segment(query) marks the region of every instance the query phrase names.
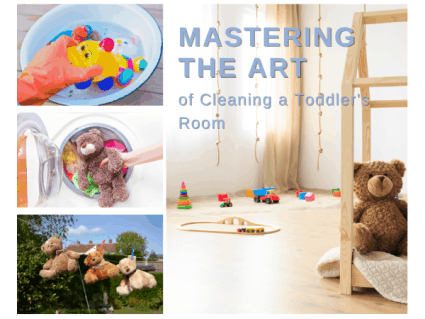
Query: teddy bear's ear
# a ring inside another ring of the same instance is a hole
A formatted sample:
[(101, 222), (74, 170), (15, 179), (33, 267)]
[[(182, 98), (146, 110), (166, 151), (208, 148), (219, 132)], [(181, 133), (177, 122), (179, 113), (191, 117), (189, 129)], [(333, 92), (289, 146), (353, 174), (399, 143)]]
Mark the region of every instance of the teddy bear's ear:
[(402, 177), (403, 177), (406, 170), (405, 164), (401, 161), (397, 159), (394, 159), (390, 162), (393, 166), (394, 164), (395, 169), (398, 171), (401, 176)]
[(101, 132), (97, 129), (90, 129), (89, 132), (96, 135), (101, 136)]
[(354, 173), (358, 171), (364, 164), (365, 163), (359, 162), (354, 162)]

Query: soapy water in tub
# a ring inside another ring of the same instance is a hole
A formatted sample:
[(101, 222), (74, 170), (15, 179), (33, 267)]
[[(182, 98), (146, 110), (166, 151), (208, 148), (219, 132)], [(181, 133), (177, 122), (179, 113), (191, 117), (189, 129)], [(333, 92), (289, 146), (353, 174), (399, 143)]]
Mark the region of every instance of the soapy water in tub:
[[(78, 25), (90, 25), (92, 29), (97, 31), (103, 39), (107, 37), (114, 39), (114, 41), (119, 38), (131, 39), (133, 36), (137, 40), (133, 43), (136, 47), (137, 57), (141, 56), (145, 58), (145, 52), (142, 41), (135, 35), (131, 31), (116, 24), (104, 22), (103, 23), (86, 20), (82, 20), (80, 21), (76, 21), (58, 30), (58, 33), (68, 30), (73, 30)], [(64, 98), (80, 99), (80, 100), (97, 98), (109, 95), (121, 89), (115, 85), (108, 91), (103, 91), (99, 89), (96, 83), (93, 83), (89, 88), (82, 90), (77, 89), (74, 84), (56, 94)], [(133, 81), (136, 81), (137, 79), (143, 73), (137, 72), (134, 73)], [(131, 59), (136, 57), (130, 56)], [(51, 40), (50, 38), (46, 43)], [(148, 65), (149, 61), (147, 61)]]

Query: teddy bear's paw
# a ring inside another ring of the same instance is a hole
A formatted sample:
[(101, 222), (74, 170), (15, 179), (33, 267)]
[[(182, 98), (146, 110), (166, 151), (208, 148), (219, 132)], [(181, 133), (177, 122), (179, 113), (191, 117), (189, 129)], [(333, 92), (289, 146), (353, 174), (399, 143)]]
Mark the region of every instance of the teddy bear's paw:
[(407, 256), (408, 254), (408, 249), (407, 238), (407, 234), (400, 242), (397, 247), (397, 251), (400, 255), (401, 256)]
[(127, 286), (122, 286), (124, 287), (117, 287), (116, 289), (117, 293), (121, 296), (126, 296), (130, 294), (130, 292)]
[(41, 270), (40, 272), (40, 276), (46, 279), (50, 279), (54, 277), (56, 273), (54, 271), (48, 270)]
[(119, 202), (123, 202), (127, 201), (129, 197), (129, 193), (127, 189), (124, 187), (122, 188), (114, 189), (113, 193), (113, 197), (115, 201)]
[(82, 181), (78, 181), (78, 185), (81, 191), (84, 191), (88, 189), (89, 188), (89, 184), (88, 180), (80, 180)]
[(98, 202), (100, 207), (112, 207), (114, 205), (115, 201), (113, 197), (108, 194), (110, 196), (102, 195), (100, 196)]
[(85, 278), (84, 280), (86, 284), (89, 284), (97, 282), (98, 281), (97, 277), (96, 279), (92, 278)]
[(86, 284), (88, 284), (93, 283), (98, 281), (98, 277), (92, 274), (88, 274), (86, 273), (85, 277), (84, 275), (84, 280)]
[(368, 253), (377, 249), (376, 241), (373, 237), (373, 236), (368, 227), (363, 224), (359, 223), (355, 223), (353, 226), (353, 244), (356, 249), (361, 253), (359, 254), (364, 254)]
[(142, 278), (143, 276), (142, 282), (143, 280), (143, 286), (150, 289), (156, 287), (157, 283), (155, 277), (151, 274), (143, 272), (142, 273)]
[(118, 268), (114, 266), (115, 267), (110, 267), (112, 268), (108, 270), (108, 273), (109, 277), (114, 279), (118, 277), (119, 275), (119, 270)]
[(78, 266), (76, 260), (72, 259), (70, 259), (68, 263), (68, 271), (71, 272), (76, 272), (78, 268)]

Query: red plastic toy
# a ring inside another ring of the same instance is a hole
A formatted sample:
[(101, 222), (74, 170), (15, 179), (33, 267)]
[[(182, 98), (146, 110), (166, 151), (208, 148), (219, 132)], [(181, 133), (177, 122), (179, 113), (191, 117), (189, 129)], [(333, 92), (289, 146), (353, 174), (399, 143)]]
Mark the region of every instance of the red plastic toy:
[(111, 52), (113, 50), (114, 46), (114, 41), (110, 38), (105, 38), (100, 42), (99, 47), (103, 48), (106, 52)]
[(341, 191), (334, 191), (333, 194), (334, 197), (341, 197)]
[(305, 192), (303, 190), (299, 190), (297, 191), (296, 192), (296, 196), (299, 197), (299, 193)]

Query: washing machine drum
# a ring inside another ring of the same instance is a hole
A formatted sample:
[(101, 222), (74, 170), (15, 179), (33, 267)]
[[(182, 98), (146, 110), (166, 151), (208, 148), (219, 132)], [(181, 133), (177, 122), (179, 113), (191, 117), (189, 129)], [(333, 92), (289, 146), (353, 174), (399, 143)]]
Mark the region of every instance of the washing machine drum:
[(48, 137), (47, 131), (41, 119), (34, 113), (23, 113), (18, 114), (17, 159), (17, 207), (35, 207), (43, 205), (49, 199), (55, 196), (60, 192), (63, 168), (60, 150)]
[[(17, 162), (17, 207), (35, 207), (43, 205), (51, 198), (59, 194), (62, 184), (62, 180), (75, 194), (97, 200), (100, 194), (88, 194), (77, 188), (70, 177), (65, 175), (64, 160), (63, 155), (67, 144), (75, 144), (77, 138), (92, 128), (96, 128), (101, 132), (106, 144), (110, 144), (122, 151), (132, 151), (131, 145), (125, 136), (114, 127), (100, 123), (94, 123), (83, 126), (77, 128), (68, 135), (63, 142), (60, 148), (55, 145), (53, 141), (49, 139), (46, 129), (40, 117), (34, 113), (18, 113)], [(127, 184), (133, 172), (133, 167), (128, 168), (123, 168), (124, 172), (124, 179)]]
[[(83, 134), (94, 128), (95, 129), (99, 130), (103, 138), (105, 147), (112, 147), (121, 152), (128, 152), (132, 151), (131, 145), (125, 136), (117, 129), (111, 126), (101, 123), (91, 123), (76, 128), (76, 129), (68, 134), (65, 138), (60, 147), (60, 151), (64, 158), (67, 157), (66, 153), (76, 153), (76, 140)], [(74, 173), (78, 171), (79, 161), (70, 160), (72, 169), (72, 171), (69, 171), (70, 167), (66, 162), (64, 170), (66, 173), (63, 178), (64, 184), (75, 193), (81, 196), (97, 200), (100, 196), (100, 193), (82, 192), (74, 183), (72, 177)], [(127, 183), (132, 175), (133, 167), (128, 168), (123, 168), (125, 182)], [(75, 155), (71, 156), (75, 158)]]

